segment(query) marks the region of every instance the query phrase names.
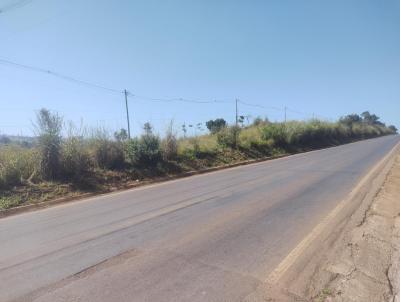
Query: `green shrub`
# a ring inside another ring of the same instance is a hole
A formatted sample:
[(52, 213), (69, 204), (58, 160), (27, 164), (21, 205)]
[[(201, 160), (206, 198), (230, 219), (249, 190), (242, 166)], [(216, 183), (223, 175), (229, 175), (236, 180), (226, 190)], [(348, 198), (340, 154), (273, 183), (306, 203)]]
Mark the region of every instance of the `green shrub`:
[(249, 149), (254, 148), (258, 148), (262, 147), (267, 148), (268, 146), (267, 142), (263, 139), (261, 127), (257, 126), (253, 126), (241, 130), (239, 134), (239, 145), (243, 148)]
[(286, 124), (287, 141), (288, 145), (296, 147), (308, 148), (313, 147), (322, 147), (336, 144), (348, 141), (350, 133), (349, 127), (344, 124), (330, 123), (314, 119), (308, 122), (290, 122)]
[(119, 169), (123, 167), (125, 162), (124, 151), (123, 146), (121, 143), (109, 140), (96, 140), (94, 145), (95, 145), (94, 159), (98, 167), (105, 169)]
[(20, 196), (2, 197), (0, 195), (0, 209), (7, 209), (18, 206), (19, 205), (23, 203), (23, 202)]
[(304, 124), (298, 128), (297, 135), (297, 145), (304, 147), (316, 147), (325, 146), (330, 143), (332, 139), (331, 135), (332, 133), (330, 125), (329, 125), (317, 120), (312, 121)]
[(205, 153), (214, 153), (218, 148), (217, 136), (215, 135), (203, 135), (201, 136), (197, 136), (195, 140), (195, 144), (193, 142), (192, 145), (195, 145), (198, 147), (198, 152)]
[(62, 177), (76, 182), (79, 181), (88, 174), (91, 165), (89, 152), (87, 147), (82, 137), (71, 136), (64, 140), (62, 144), (61, 157)]
[(239, 135), (240, 129), (239, 127), (232, 126), (230, 127), (226, 127), (220, 130), (217, 134), (217, 139), (218, 145), (219, 145), (224, 148), (235, 148), (237, 145), (237, 139)]
[(99, 128), (93, 131), (92, 136), (89, 143), (93, 160), (95, 165), (103, 169), (111, 169), (111, 170), (123, 168), (125, 164), (124, 147), (123, 143), (118, 141), (113, 141), (110, 135), (105, 129)]
[(155, 166), (162, 159), (161, 155), (160, 138), (152, 133), (152, 129), (150, 124), (146, 123), (144, 128), (145, 132), (140, 138), (135, 138), (128, 141), (126, 145), (126, 152), (131, 162), (138, 165), (143, 166)]
[(285, 147), (287, 144), (287, 137), (286, 132), (285, 125), (281, 123), (272, 123), (265, 126), (261, 128), (262, 134), (262, 138), (267, 141), (272, 140), (274, 146), (279, 147)]
[(340, 123), (335, 123), (335, 127), (334, 138), (337, 143), (348, 142), (351, 138), (351, 129), (347, 126), (344, 125)]
[(179, 144), (179, 155), (183, 157), (191, 160), (195, 160), (200, 157), (201, 153), (201, 149), (199, 139), (198, 137), (191, 137), (184, 140), (184, 141)]

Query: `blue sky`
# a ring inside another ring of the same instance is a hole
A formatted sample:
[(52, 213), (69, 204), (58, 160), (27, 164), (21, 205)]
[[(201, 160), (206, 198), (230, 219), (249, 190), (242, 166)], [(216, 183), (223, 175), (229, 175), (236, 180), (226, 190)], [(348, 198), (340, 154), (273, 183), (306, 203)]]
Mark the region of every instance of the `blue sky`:
[[(344, 114), (369, 110), (377, 114), (387, 123), (400, 126), (400, 0), (372, 1), (367, 0), (303, 1), (292, 0), (262, 1), (209, 0), (197, 1), (173, 1), (39, 0), (24, 1), (14, 0), (0, 0), (0, 30), (0, 58), (43, 68), (119, 90), (126, 89), (138, 97), (129, 98), (133, 133), (139, 133), (144, 122), (150, 121), (161, 134), (172, 118), (179, 129), (183, 122), (195, 124), (212, 118), (223, 117), (232, 123), (235, 115), (234, 99), (238, 98), (244, 102), (261, 105), (265, 108), (239, 105), (239, 114), (253, 116), (267, 116), (272, 120), (283, 120), (284, 112), (276, 109), (288, 106), (288, 119), (307, 119), (313, 115), (328, 119), (335, 119)], [(43, 74), (0, 63), (0, 133), (31, 134), (35, 111), (43, 107), (58, 111), (66, 120), (81, 121), (90, 126), (103, 126), (111, 129), (125, 127), (125, 111), (123, 95), (79, 85)], [(166, 99), (177, 98), (204, 100), (222, 100), (225, 102), (204, 104), (173, 102), (150, 102), (141, 96)]]

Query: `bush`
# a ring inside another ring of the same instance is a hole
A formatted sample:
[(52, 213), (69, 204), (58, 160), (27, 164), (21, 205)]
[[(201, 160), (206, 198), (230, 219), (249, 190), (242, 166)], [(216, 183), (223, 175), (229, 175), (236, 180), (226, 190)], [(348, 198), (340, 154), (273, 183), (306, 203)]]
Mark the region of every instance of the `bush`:
[(19, 205), (23, 203), (23, 202), (20, 196), (0, 197), (0, 209), (7, 209), (18, 206)]
[(290, 122), (286, 124), (286, 128), (287, 142), (290, 146), (306, 148), (315, 147), (321, 147), (338, 144), (349, 141), (351, 134), (350, 128), (345, 123), (331, 123), (313, 119), (308, 122)]
[(107, 169), (119, 169), (123, 167), (125, 162), (123, 147), (121, 143), (110, 141), (112, 140), (99, 140), (96, 142), (95, 157), (95, 161), (100, 168)]
[(91, 143), (93, 152), (93, 157), (96, 165), (103, 169), (119, 169), (123, 167), (125, 163), (124, 148), (123, 143), (121, 142), (112, 141), (107, 131), (103, 129), (96, 129), (92, 135)]
[(162, 156), (164, 160), (171, 160), (176, 159), (178, 152), (178, 144), (176, 134), (173, 130), (173, 124), (171, 123), (167, 130), (165, 138), (162, 141), (162, 147), (161, 145), (162, 152)]
[(265, 126), (261, 129), (262, 133), (262, 138), (267, 141), (272, 140), (274, 146), (279, 147), (285, 147), (287, 144), (287, 139), (286, 134), (285, 125), (280, 123), (272, 123)]
[(239, 127), (231, 126), (232, 127), (227, 127), (222, 129), (222, 130), (217, 133), (217, 141), (220, 146), (224, 148), (235, 148), (237, 145), (237, 139), (239, 135), (240, 129)]
[(90, 163), (90, 157), (86, 146), (82, 137), (72, 136), (66, 139), (62, 144), (61, 156), (62, 174), (63, 178), (71, 180), (76, 182), (81, 181), (84, 176), (89, 172), (91, 164)]
[(268, 147), (268, 145), (265, 140), (263, 140), (262, 134), (261, 127), (257, 126), (253, 126), (248, 128), (242, 129), (239, 135), (239, 145), (243, 148), (249, 149), (253, 148)]
[(160, 141), (159, 137), (153, 134), (151, 125), (148, 123), (146, 123), (144, 128), (145, 132), (140, 138), (135, 138), (128, 141), (126, 145), (126, 152), (128, 156), (132, 163), (142, 166), (155, 166), (161, 159), (161, 154)]
[(313, 120), (309, 122), (293, 122), (293, 126), (292, 124), (291, 127), (288, 127), (288, 143), (295, 146), (306, 147), (319, 147), (328, 145), (333, 143), (334, 130), (331, 124), (327, 123), (317, 120)]

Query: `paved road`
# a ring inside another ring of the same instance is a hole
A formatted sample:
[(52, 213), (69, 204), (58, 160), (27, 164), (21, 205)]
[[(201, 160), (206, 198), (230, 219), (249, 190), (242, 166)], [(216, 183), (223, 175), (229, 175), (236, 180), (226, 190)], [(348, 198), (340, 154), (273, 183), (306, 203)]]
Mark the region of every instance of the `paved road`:
[(351, 189), (361, 177), (399, 141), (399, 136), (389, 136), (267, 162), (235, 168), (94, 198), (8, 218), (0, 219), (0, 301), (120, 301), (241, 301), (262, 286), (267, 276), (280, 262)]

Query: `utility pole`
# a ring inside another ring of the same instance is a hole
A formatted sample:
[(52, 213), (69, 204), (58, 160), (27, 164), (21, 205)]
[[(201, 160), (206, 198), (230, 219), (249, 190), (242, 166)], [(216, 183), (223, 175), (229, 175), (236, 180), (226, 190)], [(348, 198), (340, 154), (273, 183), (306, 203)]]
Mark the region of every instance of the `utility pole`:
[(286, 124), (287, 120), (287, 108), (285, 105), (284, 110), (284, 121)]
[(234, 139), (235, 148), (237, 147), (238, 133), (238, 99), (235, 99), (235, 106), (236, 110), (234, 111), (236, 111), (235, 116), (235, 122), (234, 137), (235, 141)]
[(235, 100), (236, 105), (236, 109), (235, 120), (235, 124), (237, 128), (238, 126), (238, 99)]
[(126, 89), (124, 90), (125, 98), (126, 111), (127, 119), (128, 132), (128, 136), (129, 140), (131, 138), (130, 129), (130, 120), (129, 116), (128, 99), (128, 93)]

